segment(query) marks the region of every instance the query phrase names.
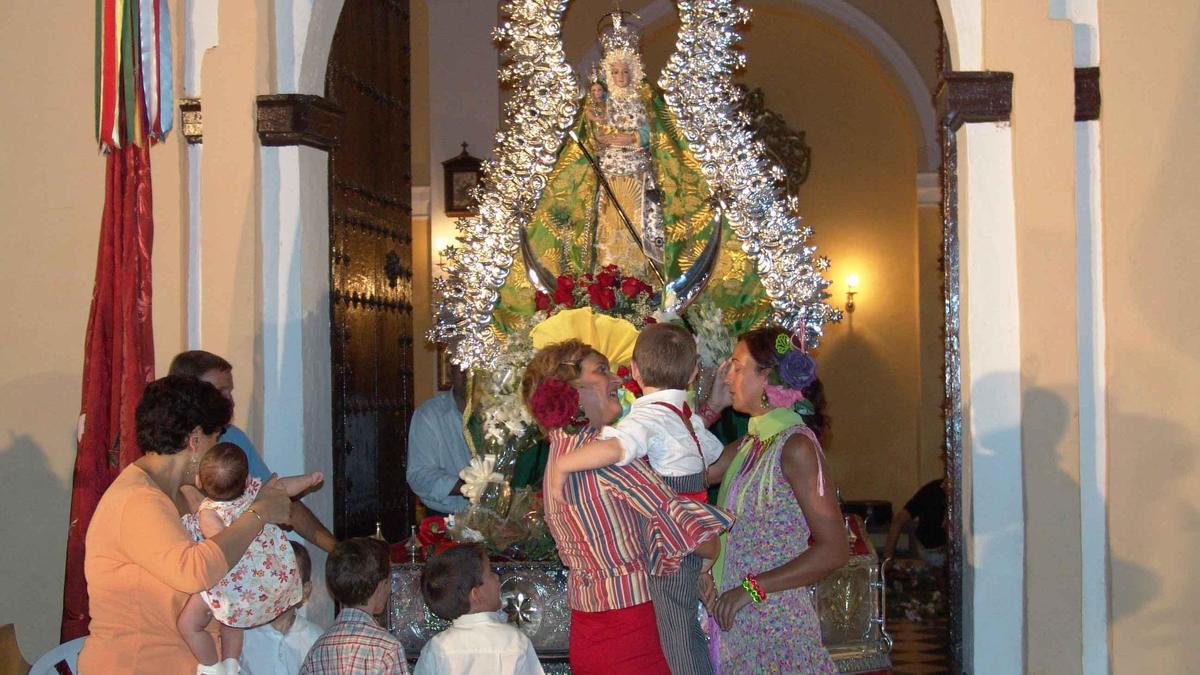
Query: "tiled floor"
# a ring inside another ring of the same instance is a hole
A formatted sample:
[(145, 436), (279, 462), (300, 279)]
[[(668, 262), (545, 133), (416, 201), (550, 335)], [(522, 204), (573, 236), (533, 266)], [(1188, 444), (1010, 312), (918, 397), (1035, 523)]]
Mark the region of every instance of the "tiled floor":
[(946, 640), (948, 631), (943, 620), (933, 623), (915, 623), (905, 619), (888, 621), (888, 631), (894, 639), (892, 658), (893, 667), (892, 675), (926, 675), (950, 673)]

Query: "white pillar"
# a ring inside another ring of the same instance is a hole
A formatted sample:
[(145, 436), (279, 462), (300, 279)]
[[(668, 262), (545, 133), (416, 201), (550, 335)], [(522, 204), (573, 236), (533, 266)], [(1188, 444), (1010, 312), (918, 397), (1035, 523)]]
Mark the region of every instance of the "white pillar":
[[(261, 452), (270, 469), (284, 476), (322, 470), (328, 478), (324, 488), (304, 498), (305, 505), (331, 530), (333, 525), (332, 444), (329, 282), (328, 153), (304, 146), (259, 148), (261, 188), (260, 218), (262, 313), (261, 318), (263, 407)], [(319, 70), (322, 75), (340, 8), (325, 2), (319, 11), (312, 0), (275, 2), (272, 46), (275, 56), (274, 93), (323, 93), (323, 89), (303, 91), (302, 82), (323, 83), (323, 77), (313, 77), (309, 70)], [(327, 625), (333, 618), (333, 605), (324, 585), (325, 553), (310, 545), (314, 566), (314, 589), (307, 615), (318, 624)]]
[(1020, 318), (1018, 305), (1015, 208), (1012, 172), (1012, 129), (1007, 123), (968, 124), (958, 132), (959, 176), (960, 281), (962, 358), (964, 490), (964, 637), (967, 642), (963, 666), (976, 675), (1022, 673), (1024, 654), (1024, 575), (1025, 559), (1021, 429)]

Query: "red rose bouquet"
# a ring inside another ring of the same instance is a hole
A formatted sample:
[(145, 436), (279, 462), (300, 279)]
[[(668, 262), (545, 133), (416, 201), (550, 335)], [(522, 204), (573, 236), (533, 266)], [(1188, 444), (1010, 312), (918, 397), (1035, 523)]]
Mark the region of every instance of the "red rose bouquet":
[(550, 292), (535, 291), (535, 310), (553, 315), (559, 310), (589, 307), (598, 312), (625, 319), (639, 327), (654, 322), (650, 317), (658, 306), (659, 298), (649, 284), (635, 277), (622, 275), (620, 268), (611, 263), (595, 274), (587, 273), (576, 276), (564, 275), (557, 277), (554, 289)]

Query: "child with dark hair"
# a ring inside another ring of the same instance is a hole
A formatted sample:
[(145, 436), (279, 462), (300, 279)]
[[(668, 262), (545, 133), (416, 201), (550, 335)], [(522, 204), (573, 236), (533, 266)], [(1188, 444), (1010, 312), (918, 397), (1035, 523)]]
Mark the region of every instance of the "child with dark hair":
[[(707, 502), (707, 467), (719, 459), (724, 445), (707, 429), (701, 416), (693, 413), (686, 401), (687, 391), (698, 373), (697, 347), (694, 338), (685, 328), (667, 322), (644, 327), (635, 343), (631, 364), (632, 374), (644, 393), (614, 426), (605, 426), (598, 439), (558, 458), (550, 470), (545, 498), (561, 502), (567, 474), (614, 465), (625, 465), (644, 457), (662, 480), (682, 497)], [(661, 644), (672, 673), (708, 675), (713, 672), (707, 651), (707, 641), (696, 617), (700, 599), (698, 579), (706, 557), (713, 558), (716, 554), (715, 541), (684, 558), (676, 575), (648, 577)]]
[(307, 549), (301, 544), (293, 540), (291, 544), (295, 555), (303, 590), (301, 602), (291, 607), (270, 623), (245, 631), (243, 649), (241, 660), (242, 672), (247, 675), (296, 675), (307, 653), (322, 633), (322, 629), (299, 614), (297, 610), (306, 603), (311, 594), (312, 561)]
[(432, 638), (425, 646), (415, 667), (414, 675), (431, 675), (479, 673), (502, 675), (542, 675), (543, 671), (529, 638), (516, 628), (508, 624), (504, 615), (498, 612), (501, 606), (499, 577), (493, 570), (484, 547), (479, 544), (464, 544), (443, 551), (428, 559), (422, 574), (421, 589), (426, 603), (435, 615), (453, 622), (450, 627)]
[(343, 607), (332, 627), (318, 639), (309, 652), (300, 670), (301, 675), (339, 675), (345, 673), (366, 673), (386, 675), (408, 675), (403, 647), (397, 638), (376, 623), (374, 617), (385, 610), (389, 595), (390, 560), (387, 543), (376, 539), (360, 537), (338, 542), (326, 563), (326, 582), (330, 594)]
[[(302, 583), (291, 544), (278, 526), (267, 524), (237, 563), (216, 586), (192, 596), (184, 606), (177, 621), (179, 632), (200, 664), (197, 671), (206, 675), (233, 675), (239, 672), (244, 629), (268, 623), (303, 599)], [(196, 485), (206, 496), (195, 513), (183, 517), (184, 524), (197, 541), (214, 537), (245, 512), (258, 515), (252, 505), (263, 483), (248, 476), (247, 459), (240, 447), (231, 443), (217, 443), (205, 453), (196, 472)], [(324, 477), (319, 471), (308, 475), (279, 478), (277, 484), (293, 497), (321, 483)], [(205, 629), (211, 617), (220, 623), (221, 650), (219, 654), (211, 636)]]

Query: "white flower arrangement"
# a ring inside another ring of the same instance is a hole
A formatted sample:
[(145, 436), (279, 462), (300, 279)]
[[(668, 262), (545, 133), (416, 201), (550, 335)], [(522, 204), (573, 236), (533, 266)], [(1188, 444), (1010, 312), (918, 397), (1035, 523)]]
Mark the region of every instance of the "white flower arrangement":
[(545, 312), (538, 312), (528, 319), (523, 326), (509, 333), (503, 349), (488, 371), (479, 371), (480, 375), (477, 380), (481, 385), (476, 410), (481, 422), (483, 438), (489, 444), (501, 448), (514, 439), (519, 439), (536, 426), (521, 397), (520, 382), (526, 366), (534, 351), (530, 334), (531, 327), (545, 318)]
[(689, 308), (687, 313), (695, 335), (701, 369), (712, 369), (731, 357), (733, 344), (728, 328), (724, 323), (722, 310), (705, 296), (701, 296)]

